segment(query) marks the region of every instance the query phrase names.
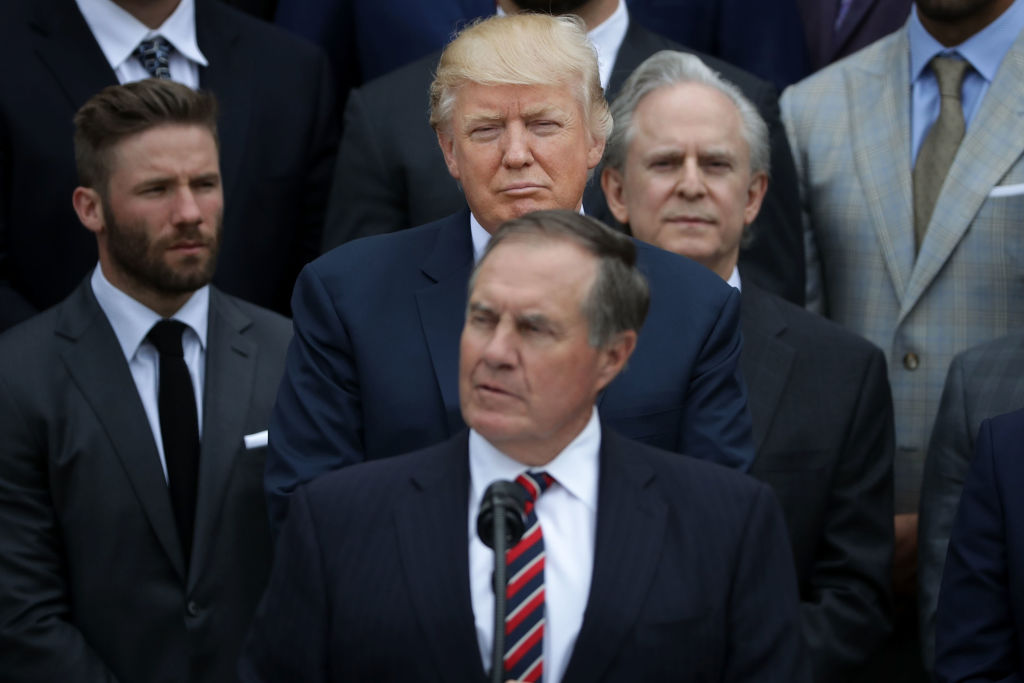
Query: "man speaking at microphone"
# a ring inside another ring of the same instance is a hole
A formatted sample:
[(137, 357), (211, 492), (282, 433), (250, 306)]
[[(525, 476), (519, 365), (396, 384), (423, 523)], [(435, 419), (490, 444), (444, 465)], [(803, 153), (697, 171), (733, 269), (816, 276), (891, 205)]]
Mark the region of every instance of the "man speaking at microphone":
[(493, 631), (492, 555), (477, 537), (477, 514), (484, 491), (497, 479), (522, 483), (527, 497), (526, 534), (506, 555), (508, 579), (503, 678), (533, 681), (723, 681), (794, 682), (807, 680), (794, 571), (781, 513), (768, 488), (730, 469), (626, 440), (601, 425), (595, 404), (598, 394), (623, 369), (633, 350), (649, 304), (648, 284), (636, 268), (637, 249), (649, 249), (574, 211), (543, 211), (508, 221), (496, 232), (472, 274), (460, 346), (459, 395), (466, 429), (450, 440), (409, 455), (370, 462), (331, 473), (296, 491), (277, 550), (277, 560), (239, 668), (243, 681), (483, 681), (490, 663)]

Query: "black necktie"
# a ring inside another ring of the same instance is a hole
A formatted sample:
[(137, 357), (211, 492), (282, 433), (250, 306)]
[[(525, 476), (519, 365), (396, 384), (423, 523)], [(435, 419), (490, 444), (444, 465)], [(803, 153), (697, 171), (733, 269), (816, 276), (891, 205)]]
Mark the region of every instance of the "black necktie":
[(158, 400), (160, 423), (171, 501), (186, 562), (190, 558), (195, 513), (199, 451), (199, 441), (197, 413), (192, 382), (183, 356), (182, 335), (186, 328), (185, 324), (175, 320), (164, 319), (154, 324), (147, 337), (160, 353)]
[(170, 81), (169, 57), (173, 48), (169, 42), (161, 36), (155, 36), (154, 38), (141, 41), (135, 51), (135, 55), (147, 72), (151, 77)]

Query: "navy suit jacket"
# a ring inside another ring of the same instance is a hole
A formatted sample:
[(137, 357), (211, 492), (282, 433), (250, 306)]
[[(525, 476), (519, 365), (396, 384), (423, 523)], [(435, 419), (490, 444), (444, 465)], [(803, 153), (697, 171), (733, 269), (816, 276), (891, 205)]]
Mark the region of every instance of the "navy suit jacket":
[[(284, 314), (298, 270), (319, 253), (327, 192), (337, 147), (337, 118), (328, 61), (318, 48), (215, 0), (195, 0), (196, 41), (210, 65), (199, 69), (200, 86), (216, 94), (219, 106), (218, 131), (221, 170), (226, 209), (215, 282), (223, 291)], [(4, 0), (0, 5), (0, 63), (12, 65), (0, 71), (0, 331), (64, 299), (97, 262), (96, 240), (80, 223), (71, 205), (71, 194), (77, 183), (72, 140), (74, 112), (91, 96), (118, 80), (73, 0)]]
[[(463, 429), (458, 392), (459, 343), (465, 315), (468, 278), (474, 261), (467, 209), (425, 226), (347, 243), (306, 266), (297, 281), (293, 301), (295, 335), (288, 352), (287, 368), (273, 413), (267, 468), (267, 486), (275, 525), (283, 519), (287, 496), (298, 485), (330, 470), (365, 460), (397, 455), (443, 441)], [(638, 264), (650, 280), (652, 295), (650, 311), (626, 370), (604, 391), (598, 403), (603, 419), (623, 434), (663, 448), (745, 469), (753, 459), (749, 420), (740, 370), (739, 295), (719, 278), (693, 261), (637, 242)]]
[(1024, 409), (983, 421), (978, 436), (976, 453), (966, 480), (950, 538), (937, 608), (935, 676), (938, 683), (977, 681), (999, 681), (1005, 683), (1021, 683), (1024, 679), (1024, 493), (1024, 460), (1021, 456), (1021, 445), (1024, 441)]
[[(809, 680), (800, 633), (795, 580), (782, 517), (768, 488), (737, 472), (623, 439), (602, 425), (597, 523), (592, 583), (583, 621), (564, 678), (564, 682), (639, 681), (801, 682)], [(468, 449), (466, 431), (444, 443), (406, 456), (369, 463), (323, 477), (298, 492), (278, 547), (274, 570), (242, 657), (242, 681), (484, 681), (485, 676), (475, 632), (468, 573)]]

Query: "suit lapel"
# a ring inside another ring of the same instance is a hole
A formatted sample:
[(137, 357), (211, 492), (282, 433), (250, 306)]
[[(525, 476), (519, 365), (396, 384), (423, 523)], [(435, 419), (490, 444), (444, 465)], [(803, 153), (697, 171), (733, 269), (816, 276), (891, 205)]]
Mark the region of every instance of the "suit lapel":
[(469, 681), (485, 679), (476, 636), (470, 595), (467, 516), (469, 491), (468, 432), (463, 433), (443, 446), (444, 450), (424, 459), (424, 467), (410, 478), (407, 495), (401, 496), (394, 512), (400, 555), (412, 602), (411, 607), (420, 624), (438, 671), (444, 671), (450, 680)]
[(116, 84), (117, 79), (85, 21), (74, 3), (69, 1), (55, 2), (45, 0), (34, 5), (34, 12), (29, 24), (36, 55), (52, 74), (66, 95), (72, 111), (77, 110), (87, 99), (106, 86)]
[(874, 228), (886, 267), (898, 298), (902, 304), (914, 264), (915, 256), (913, 229), (909, 119), (910, 115), (909, 48), (905, 31), (899, 31), (891, 42), (886, 43), (888, 49), (875, 51), (877, 59), (861, 68), (850, 70), (850, 77), (846, 84), (852, 147), (865, 205), (870, 207)]
[(838, 2), (832, 2), (832, 13), (827, 17), (828, 25), (821, 27), (829, 32), (824, 35), (832, 35), (828, 57), (830, 61), (835, 55), (839, 53), (855, 32), (859, 25), (867, 16), (872, 6), (876, 4), (877, 0), (852, 0), (844, 20), (837, 31), (833, 29), (838, 10)]
[(741, 368), (747, 383), (748, 399), (752, 420), (755, 451), (759, 452), (768, 434), (791, 370), (795, 355), (795, 350), (781, 339), (786, 329), (786, 324), (773, 300), (748, 282), (743, 287), (741, 298), (741, 327), (744, 341), (741, 359)]
[(184, 560), (157, 447), (132, 376), (112, 328), (96, 302), (87, 278), (63, 305), (56, 333), (71, 342), (61, 357), (68, 371), (94, 411), (128, 477), (139, 503), (179, 577), (185, 579)]
[(470, 235), (468, 210), (445, 219), (439, 229), (433, 249), (422, 264), (422, 273), (434, 283), (415, 292), (422, 326), (447, 415), (449, 434), (453, 434), (465, 427), (461, 417), (458, 390), (459, 343), (465, 316), (468, 278), (473, 265), (473, 249)]
[(1024, 144), (1024, 107), (1020, 99), (1021, 84), (1024, 80), (1024, 33), (1021, 33), (1004, 59), (957, 153), (941, 191), (901, 307), (900, 321), (907, 315), (944, 265), (970, 226), (990, 191), (1020, 157)]
[(241, 174), (240, 169), (246, 158), (246, 145), (254, 142), (248, 138), (252, 91), (248, 79), (238, 74), (252, 74), (252, 65), (243, 60), (244, 51), (237, 48), (237, 43), (243, 39), (231, 17), (224, 17), (224, 9), (209, 0), (196, 0), (195, 17), (198, 46), (207, 60), (209, 66), (200, 68), (200, 86), (216, 94), (219, 109), (218, 122), (219, 154), (226, 201), (229, 205), (234, 201), (244, 201), (243, 197), (235, 197), (234, 189)]
[[(236, 460), (241, 450), (249, 404), (247, 399), (252, 393), (258, 349), (257, 344), (243, 334), (250, 324), (250, 320), (217, 290), (211, 288), (203, 406), (204, 415), (200, 457), (195, 529), (191, 566), (201, 570), (211, 544), (217, 542), (215, 530), (225, 498), (224, 494)], [(190, 572), (189, 587), (199, 578), (201, 571)]]
[(601, 679), (626, 637), (633, 629), (656, 569), (662, 546), (667, 512), (665, 504), (648, 490), (655, 475), (647, 463), (631, 459), (632, 443), (602, 427), (602, 435), (596, 540), (591, 588), (580, 631), (563, 680), (567, 683), (576, 682), (587, 683)]

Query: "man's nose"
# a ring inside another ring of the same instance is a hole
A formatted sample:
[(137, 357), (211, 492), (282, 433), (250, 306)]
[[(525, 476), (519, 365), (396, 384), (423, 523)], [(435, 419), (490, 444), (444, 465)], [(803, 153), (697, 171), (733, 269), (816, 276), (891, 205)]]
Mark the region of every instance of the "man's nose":
[(191, 187), (186, 186), (181, 188), (175, 193), (172, 219), (175, 224), (193, 224), (202, 221), (202, 213), (194, 192)]
[(696, 159), (688, 159), (680, 166), (679, 173), (676, 185), (676, 191), (679, 195), (689, 199), (698, 198), (704, 195), (706, 190), (705, 186), (703, 173)]
[(532, 155), (530, 134), (527, 128), (521, 124), (509, 125), (505, 133), (505, 145), (503, 157), (503, 164), (510, 168), (519, 168), (532, 163), (533, 159)]
[(503, 368), (515, 366), (517, 356), (516, 333), (513, 321), (502, 320), (495, 327), (483, 350), (483, 358), (486, 363), (493, 368)]

